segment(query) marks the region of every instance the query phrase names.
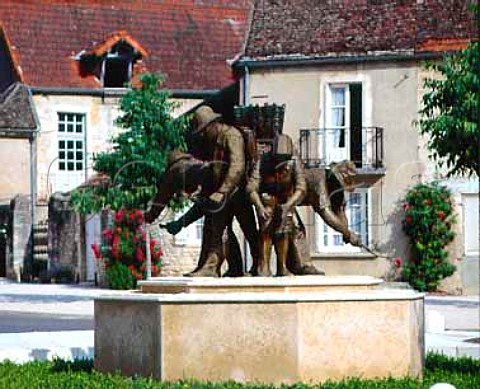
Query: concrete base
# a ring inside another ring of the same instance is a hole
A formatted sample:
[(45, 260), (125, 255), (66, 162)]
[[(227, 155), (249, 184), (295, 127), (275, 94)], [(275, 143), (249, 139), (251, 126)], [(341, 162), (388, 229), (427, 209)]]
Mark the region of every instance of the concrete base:
[[(312, 292), (288, 291), (288, 285), (295, 284), (300, 277), (274, 279), (287, 290), (271, 291), (239, 292), (235, 286), (232, 293), (222, 287), (222, 293), (197, 293), (152, 294), (133, 292), (127, 296), (100, 297), (95, 300), (95, 368), (104, 372), (119, 370), (128, 375), (138, 374), (168, 381), (187, 379), (275, 384), (300, 382), (311, 383), (354, 377), (421, 376), (423, 369), (424, 330), (423, 325), (423, 295), (410, 290), (386, 290), (382, 289), (342, 290), (337, 289), (338, 279), (331, 279), (334, 290), (328, 291), (328, 277), (309, 277), (313, 287), (320, 282), (327, 289)], [(250, 278), (253, 283), (269, 283), (271, 279)], [(202, 280), (188, 281), (180, 277), (179, 283), (202, 283)], [(160, 283), (173, 280), (156, 280)]]

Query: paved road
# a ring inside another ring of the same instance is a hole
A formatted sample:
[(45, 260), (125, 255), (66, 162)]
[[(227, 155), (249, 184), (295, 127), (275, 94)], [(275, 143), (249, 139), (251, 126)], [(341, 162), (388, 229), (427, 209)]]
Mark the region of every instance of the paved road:
[(92, 316), (88, 315), (57, 315), (28, 312), (1, 311), (0, 316), (0, 333), (14, 333), (37, 332), (71, 331), (90, 330), (94, 330), (94, 320)]

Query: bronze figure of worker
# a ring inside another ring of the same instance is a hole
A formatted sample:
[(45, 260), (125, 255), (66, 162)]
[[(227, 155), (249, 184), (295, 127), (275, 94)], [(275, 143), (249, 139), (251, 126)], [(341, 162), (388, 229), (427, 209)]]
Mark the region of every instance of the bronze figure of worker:
[(264, 154), (257, 162), (247, 186), (247, 192), (256, 209), (260, 227), (260, 253), (258, 269), (258, 276), (271, 276), (270, 261), (273, 244), (277, 258), (277, 276), (283, 276), (291, 274), (287, 267), (288, 254), (295, 230), (293, 215), (294, 208), (302, 199), (306, 192), (306, 183), (303, 170), (300, 162), (294, 154), (292, 139), (286, 135), (279, 135), (275, 138), (272, 152)]
[[(244, 189), (245, 183), (245, 149), (243, 137), (239, 130), (222, 122), (219, 115), (207, 106), (202, 106), (194, 112), (194, 122), (195, 130), (193, 134), (195, 147), (192, 151), (193, 155), (205, 161), (212, 163), (212, 185), (209, 191), (205, 192), (206, 196), (203, 202), (205, 216), (202, 243), (202, 250), (197, 268), (187, 275), (194, 276), (220, 276), (220, 270), (224, 257), (224, 247), (222, 239), (225, 229), (231, 225), (234, 216), (239, 219), (245, 219), (242, 224), (249, 224), (251, 228), (246, 228), (248, 241), (252, 252), (257, 251), (256, 228), (252, 212), (247, 209), (251, 208), (246, 200)], [(243, 275), (243, 266), (240, 255), (229, 255), (229, 275), (234, 276)]]

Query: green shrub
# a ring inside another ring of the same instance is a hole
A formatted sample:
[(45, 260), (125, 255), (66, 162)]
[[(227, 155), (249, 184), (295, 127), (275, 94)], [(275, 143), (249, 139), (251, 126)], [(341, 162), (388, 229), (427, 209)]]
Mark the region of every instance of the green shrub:
[(441, 280), (453, 274), (455, 270), (455, 266), (448, 262), (448, 253), (444, 248), (454, 239), (454, 233), (451, 226), (455, 221), (450, 191), (446, 188), (435, 182), (426, 184), (419, 184), (408, 191), (405, 199), (404, 208), (403, 230), (409, 238), (411, 244), (412, 254), (411, 259), (403, 264), (404, 278), (416, 289), (420, 291), (432, 291), (436, 290)]
[(127, 290), (135, 288), (135, 281), (126, 265), (117, 262), (110, 265), (106, 268), (105, 275), (106, 280), (107, 284), (110, 289), (123, 290)]
[[(251, 388), (272, 389), (274, 386), (260, 385), (244, 385), (232, 382), (209, 383), (192, 381), (160, 382), (148, 378), (124, 377), (117, 374), (102, 374), (92, 369), (94, 363), (90, 360), (70, 361), (56, 360), (52, 362), (32, 362), (21, 365), (6, 361), (0, 363), (0, 389), (49, 389), (53, 388), (58, 389), (97, 389), (223, 389), (246, 389)], [(480, 361), (469, 358), (451, 358), (436, 354), (428, 354), (426, 360), (426, 368), (423, 380), (418, 380), (411, 378), (392, 378), (373, 380), (349, 379), (338, 382), (328, 382), (318, 385), (298, 383), (290, 386), (282, 385), (281, 388), (304, 389), (318, 388), (327, 389), (427, 389), (435, 383), (442, 382), (447, 382), (453, 385), (458, 389), (475, 389), (480, 388)]]

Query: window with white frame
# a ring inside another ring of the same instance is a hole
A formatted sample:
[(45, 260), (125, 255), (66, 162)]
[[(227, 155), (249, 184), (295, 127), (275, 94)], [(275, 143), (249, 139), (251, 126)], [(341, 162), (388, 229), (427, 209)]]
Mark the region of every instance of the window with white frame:
[(85, 114), (71, 113), (62, 113), (58, 112), (58, 170), (72, 172), (84, 171), (85, 167)]
[[(367, 245), (369, 236), (368, 230), (369, 208), (369, 198), (368, 189), (357, 189), (353, 192), (349, 193), (345, 193), (346, 200), (345, 211), (349, 224), (349, 229), (361, 237), (362, 242)], [(342, 235), (330, 227), (321, 219), (319, 215), (315, 215), (315, 223), (317, 239), (317, 243), (316, 247), (318, 252), (325, 253), (352, 252), (358, 252), (360, 249), (349, 244), (344, 244)]]
[(480, 231), (479, 226), (479, 193), (464, 193), (462, 196), (463, 209), (464, 229), (465, 255), (473, 255), (478, 256), (480, 252), (479, 243), (479, 235)]
[(324, 150), (320, 150), (324, 157), (326, 163), (335, 162), (347, 159), (352, 161), (359, 165), (365, 157), (363, 147), (364, 141), (362, 133), (363, 112), (362, 103), (362, 83), (329, 83), (326, 88), (325, 101), (325, 115), (324, 119), (325, 129), (325, 136), (323, 144)]

